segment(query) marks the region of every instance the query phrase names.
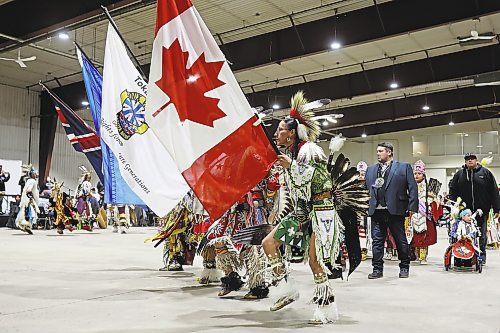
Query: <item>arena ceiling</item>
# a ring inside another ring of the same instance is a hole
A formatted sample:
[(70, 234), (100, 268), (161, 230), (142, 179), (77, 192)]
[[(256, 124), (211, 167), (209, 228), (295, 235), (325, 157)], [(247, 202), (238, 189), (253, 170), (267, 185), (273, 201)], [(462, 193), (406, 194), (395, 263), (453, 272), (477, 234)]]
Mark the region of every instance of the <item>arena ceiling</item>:
[[(332, 101), (317, 112), (325, 116), (343, 114), (342, 119), (323, 125), (326, 135), (340, 132), (349, 137), (375, 134), (447, 124), (451, 120), (460, 122), (498, 117), (500, 93), (500, 49), (499, 45), (500, 21), (500, 1), (486, 0), (394, 0), (192, 0), (222, 49), (251, 105), (277, 109), (265, 119), (274, 126), (284, 113), (292, 93), (303, 89), (310, 100), (328, 98)], [(27, 68), (21, 68), (16, 62), (0, 61), (0, 83), (40, 91), (37, 84), (40, 79), (53, 88), (72, 106), (79, 108), (85, 92), (72, 41), (76, 41), (98, 66), (103, 63), (107, 22), (100, 8), (101, 4), (107, 6), (131, 49), (147, 73), (155, 23), (155, 0), (99, 0), (48, 1), (28, 0), (0, 1), (0, 57), (11, 58), (36, 56), (37, 60), (26, 62)], [(471, 36), (471, 30), (488, 39), (472, 38), (466, 42), (460, 42), (459, 38)], [(63, 31), (71, 37), (65, 41), (57, 36)], [(334, 40), (341, 44), (340, 49), (331, 49)], [(392, 81), (397, 81), (398, 88), (389, 88)]]

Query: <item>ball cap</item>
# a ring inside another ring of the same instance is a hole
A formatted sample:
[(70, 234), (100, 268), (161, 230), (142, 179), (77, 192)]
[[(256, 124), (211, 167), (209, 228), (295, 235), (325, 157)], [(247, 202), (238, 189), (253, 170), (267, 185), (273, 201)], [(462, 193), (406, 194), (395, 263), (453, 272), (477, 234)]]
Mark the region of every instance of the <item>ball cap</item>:
[(464, 160), (468, 160), (475, 159), (477, 160), (477, 156), (473, 153), (471, 152), (469, 152), (464, 155)]

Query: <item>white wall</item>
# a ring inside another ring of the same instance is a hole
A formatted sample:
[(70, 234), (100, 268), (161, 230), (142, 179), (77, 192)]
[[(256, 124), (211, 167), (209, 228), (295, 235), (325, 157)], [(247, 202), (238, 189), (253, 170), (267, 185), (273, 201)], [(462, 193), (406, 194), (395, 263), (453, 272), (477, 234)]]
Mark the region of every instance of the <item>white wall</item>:
[[(40, 111), (40, 93), (35, 91), (7, 86), (0, 83), (0, 159), (7, 160), (20, 160), (24, 163), (28, 163), (29, 127), (30, 116), (39, 115)], [(50, 176), (63, 180), (68, 187), (72, 189), (76, 188), (77, 180), (80, 175), (79, 165), (85, 165), (88, 169), (92, 169), (84, 154), (76, 152), (69, 142), (63, 128), (59, 122), (58, 122), (56, 131)], [(31, 141), (31, 161), (35, 168), (38, 168), (39, 153), (39, 138), (40, 118), (33, 118), (32, 122)], [(83, 110), (77, 112), (80, 116), (86, 120), (91, 119), (90, 110)], [(92, 128), (93, 126), (92, 121), (86, 121)], [(11, 180), (17, 184), (18, 179)], [(98, 182), (96, 178), (94, 182)]]
[[(35, 115), (39, 114), (40, 105), (38, 92), (30, 91), (24, 89), (9, 87), (11, 86), (0, 85), (0, 159), (11, 160), (21, 160), (26, 163), (28, 158), (29, 119), (31, 115)], [(38, 149), (33, 147), (38, 147), (38, 130), (33, 130), (32, 133), (32, 160), (38, 161)], [(38, 119), (34, 119), (36, 123)], [(32, 128), (40, 128), (35, 126)]]

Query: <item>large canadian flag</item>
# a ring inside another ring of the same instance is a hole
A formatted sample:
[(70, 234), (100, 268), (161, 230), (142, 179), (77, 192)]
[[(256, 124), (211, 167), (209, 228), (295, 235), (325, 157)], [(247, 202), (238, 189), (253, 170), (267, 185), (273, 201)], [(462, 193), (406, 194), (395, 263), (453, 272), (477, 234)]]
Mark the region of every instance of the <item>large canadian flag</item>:
[(276, 154), (262, 127), (255, 124), (256, 118), (216, 42), (197, 11), (189, 0), (158, 0), (156, 30), (153, 47), (148, 92), (148, 102), (146, 108), (146, 118), (152, 129), (169, 152), (187, 182), (213, 219), (220, 216), (263, 178), (276, 158)]

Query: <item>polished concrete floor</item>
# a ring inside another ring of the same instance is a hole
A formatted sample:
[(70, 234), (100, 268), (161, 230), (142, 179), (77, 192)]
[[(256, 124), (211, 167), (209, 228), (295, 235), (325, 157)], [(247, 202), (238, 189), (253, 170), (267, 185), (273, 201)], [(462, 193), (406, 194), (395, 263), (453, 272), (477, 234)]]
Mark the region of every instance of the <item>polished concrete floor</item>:
[(143, 243), (144, 239), (154, 233), (154, 228), (134, 228), (126, 235), (114, 234), (109, 230), (97, 230), (92, 233), (80, 231), (59, 236), (53, 231), (35, 231), (35, 236), (28, 236), (18, 231), (0, 228), (0, 332), (263, 332), (320, 332), (463, 332), (500, 333), (500, 251), (489, 251), (488, 264), (482, 274), (472, 273), (444, 272), (441, 258), (447, 243), (444, 230), (440, 230), (439, 243), (430, 249), (429, 266), (412, 265), (410, 279), (399, 279), (397, 262), (387, 262), (385, 270), (385, 278), (378, 280), (368, 280), (366, 276), (371, 270), (370, 261), (363, 262), (348, 281), (334, 281), (341, 320), (334, 324), (318, 327), (307, 324), (312, 311), (307, 302), (313, 291), (313, 282), (307, 266), (300, 264), (294, 265), (294, 275), (301, 292), (301, 299), (275, 314), (269, 311), (270, 300), (252, 301), (243, 300), (244, 290), (231, 294), (223, 299), (217, 297), (218, 286), (200, 287), (194, 277), (201, 271), (200, 262), (182, 272), (160, 272), (161, 260), (161, 248), (154, 249), (151, 243)]

